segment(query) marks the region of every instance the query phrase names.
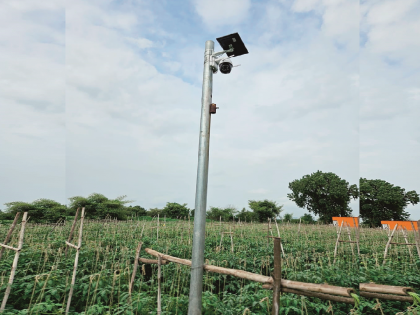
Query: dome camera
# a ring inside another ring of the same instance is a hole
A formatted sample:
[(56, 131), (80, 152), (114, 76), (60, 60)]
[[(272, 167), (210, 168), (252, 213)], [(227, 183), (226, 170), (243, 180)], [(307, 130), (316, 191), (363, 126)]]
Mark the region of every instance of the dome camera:
[(229, 58), (225, 58), (227, 59), (223, 59), (219, 64), (219, 68), (221, 73), (225, 74), (229, 74), (230, 73), (233, 66), (232, 62), (231, 61)]

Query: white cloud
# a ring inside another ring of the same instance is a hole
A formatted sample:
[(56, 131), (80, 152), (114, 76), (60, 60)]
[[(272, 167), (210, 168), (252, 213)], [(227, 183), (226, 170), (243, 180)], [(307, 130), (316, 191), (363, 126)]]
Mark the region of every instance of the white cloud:
[(200, 16), (207, 27), (211, 29), (222, 26), (227, 25), (234, 25), (243, 22), (247, 18), (249, 10), (251, 6), (251, 0), (232, 0), (228, 1), (220, 0), (192, 0), (194, 5), (197, 12)]

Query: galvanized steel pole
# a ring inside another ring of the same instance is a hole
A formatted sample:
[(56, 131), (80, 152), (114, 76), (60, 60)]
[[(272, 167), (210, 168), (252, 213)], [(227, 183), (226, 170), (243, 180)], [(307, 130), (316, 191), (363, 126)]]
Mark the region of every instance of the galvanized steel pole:
[(209, 153), (210, 127), (210, 105), (212, 101), (212, 85), (213, 73), (211, 67), (211, 61), (214, 50), (214, 42), (210, 40), (205, 43), (203, 82), (202, 91), (200, 132), (199, 137), (198, 164), (197, 172), (196, 193), (194, 219), (193, 242), (192, 255), (191, 276), (189, 302), (188, 315), (201, 315), (202, 303), (203, 274), (205, 236), (206, 210), (208, 175)]

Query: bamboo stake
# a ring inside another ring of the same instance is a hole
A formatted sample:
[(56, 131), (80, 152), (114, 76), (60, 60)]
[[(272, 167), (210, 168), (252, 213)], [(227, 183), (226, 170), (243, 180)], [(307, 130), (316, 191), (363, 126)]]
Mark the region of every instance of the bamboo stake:
[(337, 238), (334, 252), (334, 259), (333, 264), (335, 264), (337, 251), (340, 237), (342, 228), (343, 226), (344, 221), (342, 221), (340, 228), (337, 234)]
[[(275, 220), (277, 230), (278, 234), (279, 239), (280, 238), (280, 234), (279, 229), (277, 222), (277, 220)], [(281, 250), (284, 257), (285, 255), (282, 244), (280, 241)]]
[(157, 315), (160, 315), (161, 313), (161, 262), (162, 258), (159, 254), (158, 257), (158, 289), (157, 306)]
[(388, 241), (385, 248), (384, 255), (383, 265), (385, 265), (386, 258), (387, 256), (388, 248), (391, 242), (395, 231), (396, 231), (398, 224), (396, 224), (390, 236), (389, 237)]
[[(17, 212), (15, 216), (14, 220), (3, 243), (6, 246), (9, 241), (16, 225), (18, 220), (21, 213), (22, 212)], [(0, 251), (0, 260), (1, 260), (3, 253), (5, 249), (3, 246)]]
[(231, 245), (231, 250), (232, 254), (234, 251), (233, 238), (232, 234), (234, 233), (231, 232), (231, 228), (230, 226), (230, 231)]
[(352, 242), (350, 229), (349, 228), (347, 224), (346, 223), (346, 228), (349, 239), (352, 252), (353, 257), (354, 255), (353, 242)]
[(20, 251), (21, 251), (23, 244), (24, 235), (26, 222), (27, 222), (27, 216), (28, 212), (24, 212), (22, 220), (20, 233), (19, 238), (18, 245), (12, 265), (10, 276), (0, 309), (0, 314), (4, 311), (9, 295), (10, 295), (11, 289), (14, 279), (15, 274), (17, 267)]
[(136, 250), (136, 255), (135, 257), (133, 271), (129, 288), (129, 295), (131, 296), (132, 291), (136, 274), (138, 265), (139, 257), (142, 245), (142, 242), (139, 242), (138, 246)]
[(281, 239), (279, 238), (274, 238), (274, 263), (273, 286), (273, 300), (272, 315), (278, 315), (280, 311), (280, 304), (281, 282), (281, 254), (280, 249)]
[(405, 240), (405, 244), (409, 245), (408, 248), (409, 253), (410, 257), (411, 258), (412, 258), (411, 245), (410, 246), (408, 240), (406, 230), (403, 226), (402, 231), (402, 233)]
[[(77, 208), (76, 214), (73, 222), (69, 237), (67, 241), (70, 242), (71, 242), (76, 225), (78, 217), (78, 216), (80, 209), (80, 208), (81, 207)], [(68, 246), (66, 246), (65, 252), (65, 256), (67, 256), (68, 248)], [(85, 207), (83, 207), (82, 212), (84, 208)]]
[(82, 241), (83, 224), (84, 218), (85, 210), (84, 206), (82, 209), (80, 225), (79, 229), (79, 233), (78, 244), (75, 259), (73, 273), (72, 278), (69, 295), (67, 303), (66, 312), (64, 312), (68, 315), (70, 306), (74, 288), (78, 263), (79, 254)]

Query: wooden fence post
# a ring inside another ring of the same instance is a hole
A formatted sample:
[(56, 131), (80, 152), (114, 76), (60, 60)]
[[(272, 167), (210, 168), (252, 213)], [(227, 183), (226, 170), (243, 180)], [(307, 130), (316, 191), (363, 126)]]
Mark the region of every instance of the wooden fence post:
[[(3, 245), (4, 243), (6, 246), (10, 239), (14, 229), (17, 223), (19, 217), (21, 213), (19, 212), (17, 212), (15, 216), (14, 220), (11, 226), (5, 239)], [(5, 249), (5, 247), (2, 247), (0, 251), (0, 260), (1, 260), (3, 253)]]
[(280, 304), (281, 282), (281, 248), (280, 243), (281, 245), (281, 239), (275, 237), (274, 240), (274, 258), (273, 289), (273, 300), (272, 315), (278, 315), (280, 310)]
[(27, 220), (27, 216), (28, 212), (24, 212), (22, 220), (18, 246), (19, 247), (15, 248), (2, 244), (4, 248), (5, 247), (16, 251), (11, 270), (11, 272), (7, 286), (2, 303), (0, 309), (0, 314), (4, 311), (7, 301), (11, 291), (11, 287), (13, 283), (14, 277), (17, 267), (20, 252), (22, 248), (24, 235), (25, 227)]

